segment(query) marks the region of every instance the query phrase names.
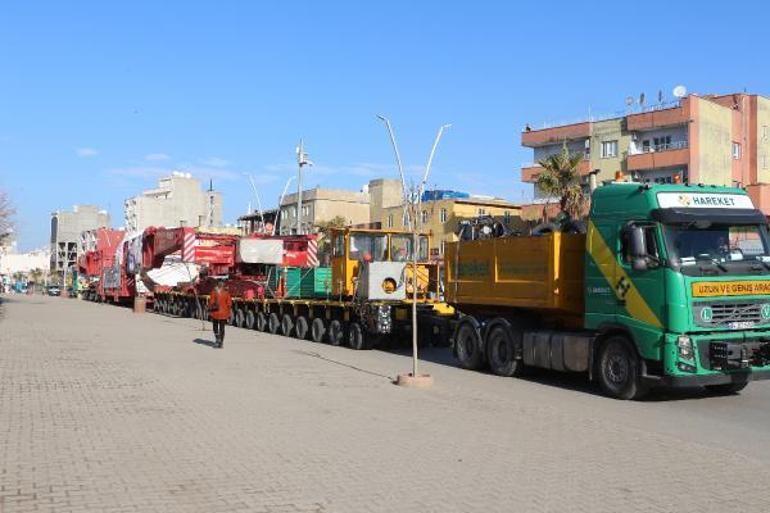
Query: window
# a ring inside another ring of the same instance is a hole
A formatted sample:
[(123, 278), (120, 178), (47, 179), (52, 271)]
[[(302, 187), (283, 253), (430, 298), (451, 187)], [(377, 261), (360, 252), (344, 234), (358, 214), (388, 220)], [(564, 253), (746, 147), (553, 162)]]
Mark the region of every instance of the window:
[(340, 257), (344, 256), (344, 237), (342, 233), (334, 233), (333, 250), (333, 256)]
[(770, 137), (770, 129), (767, 125), (763, 125), (762, 128), (762, 133), (761, 137), (763, 142), (767, 142)]
[(439, 214), (439, 219), (441, 223), (446, 223), (448, 219), (448, 213), (446, 208), (441, 208)]
[(732, 156), (734, 160), (738, 160), (741, 159), (741, 144), (739, 143), (733, 142), (732, 145)]
[(442, 257), (445, 253), (446, 243), (447, 242), (442, 240), (440, 243), (439, 249), (439, 253)]
[[(395, 235), (391, 237), (391, 260), (393, 261), (400, 262), (407, 261), (412, 259), (412, 235)], [(419, 237), (420, 250), (417, 258), (421, 261), (426, 261), (428, 258), (428, 239), (425, 235)]]
[(408, 212), (404, 212), (403, 218), (402, 221), (402, 226), (406, 228), (407, 227), (409, 226), (409, 216)]
[(618, 153), (618, 140), (613, 140), (611, 141), (603, 141), (601, 148), (601, 158), (612, 158), (617, 157)]
[(503, 215), (504, 223), (504, 224), (509, 225), (511, 221), (511, 213), (509, 210), (505, 210)]
[(427, 210), (423, 210), (421, 213), (421, 222), (424, 224), (428, 222), (429, 220), (429, 213)]
[[(644, 231), (647, 254), (655, 259), (659, 258), (658, 245), (656, 235), (656, 227), (653, 225), (643, 225), (642, 227)], [(630, 250), (629, 237), (630, 229), (624, 229), (621, 233), (621, 252), (623, 260), (626, 264), (631, 264), (633, 260)]]
[(384, 261), (387, 247), (387, 236), (383, 235), (373, 235), (365, 233), (354, 233), (350, 235), (349, 259), (358, 260), (363, 262), (378, 261)]
[(650, 150), (651, 146), (650, 141), (649, 139), (646, 139), (642, 141), (642, 152), (644, 153), (648, 153)]
[(486, 215), (486, 210), (483, 208), (479, 208), (478, 211), (478, 216), (482, 216)]
[(389, 228), (393, 228), (394, 224), (394, 221), (393, 214), (389, 214), (387, 218), (387, 227)]
[(667, 136), (655, 137), (653, 141), (655, 151), (664, 151), (670, 149), (671, 145), (671, 135)]

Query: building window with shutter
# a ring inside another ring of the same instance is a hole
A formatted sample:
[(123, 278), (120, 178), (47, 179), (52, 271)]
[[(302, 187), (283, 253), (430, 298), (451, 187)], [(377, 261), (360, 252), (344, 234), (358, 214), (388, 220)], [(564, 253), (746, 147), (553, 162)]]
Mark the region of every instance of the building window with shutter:
[(601, 148), (601, 158), (613, 158), (617, 157), (618, 153), (618, 140), (612, 140), (610, 141), (603, 141)]
[(448, 213), (446, 208), (441, 208), (439, 214), (440, 212), (440, 222), (442, 223), (446, 223), (448, 219)]
[(393, 228), (394, 224), (394, 221), (393, 214), (389, 214), (387, 218), (387, 227), (389, 228)]
[(741, 144), (733, 141), (732, 146), (732, 156), (734, 160), (737, 160), (741, 159)]
[(423, 210), (421, 213), (421, 222), (424, 224), (428, 222), (429, 218), (429, 213), (427, 210)]

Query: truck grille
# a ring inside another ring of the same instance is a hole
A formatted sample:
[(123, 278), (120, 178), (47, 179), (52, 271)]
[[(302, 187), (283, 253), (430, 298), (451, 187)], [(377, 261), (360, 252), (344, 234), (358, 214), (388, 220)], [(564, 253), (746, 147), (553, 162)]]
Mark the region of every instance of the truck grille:
[(763, 307), (767, 315), (768, 309), (768, 302), (745, 302), (729, 302), (699, 303), (694, 306), (694, 317), (697, 324), (701, 326), (716, 327), (738, 327), (742, 328), (760, 324), (770, 322), (767, 316), (763, 316)]

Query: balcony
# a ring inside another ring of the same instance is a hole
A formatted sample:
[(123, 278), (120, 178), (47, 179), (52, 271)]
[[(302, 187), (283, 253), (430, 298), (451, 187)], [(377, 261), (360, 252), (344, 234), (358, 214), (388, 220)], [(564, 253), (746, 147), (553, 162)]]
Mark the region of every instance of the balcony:
[(536, 147), (559, 143), (570, 140), (590, 138), (591, 132), (591, 123), (587, 121), (579, 123), (536, 130), (527, 130), (522, 132), (521, 141), (522, 146), (529, 147)]
[(660, 109), (653, 109), (649, 111), (635, 114), (631, 114), (627, 116), (627, 130), (632, 131), (639, 131), (652, 130), (659, 128), (689, 124), (690, 118), (689, 100), (685, 99), (676, 107)]
[(627, 160), (627, 167), (629, 171), (634, 171), (650, 169), (677, 167), (685, 166), (689, 164), (689, 150), (687, 141), (679, 141), (671, 143), (641, 148), (638, 153), (629, 153)]
[[(535, 181), (540, 173), (542, 173), (544, 168), (535, 163), (522, 164), (521, 177), (522, 182), (527, 182), (531, 183)], [(581, 161), (578, 166), (578, 172), (580, 176), (585, 176), (591, 172), (590, 160), (586, 158)]]

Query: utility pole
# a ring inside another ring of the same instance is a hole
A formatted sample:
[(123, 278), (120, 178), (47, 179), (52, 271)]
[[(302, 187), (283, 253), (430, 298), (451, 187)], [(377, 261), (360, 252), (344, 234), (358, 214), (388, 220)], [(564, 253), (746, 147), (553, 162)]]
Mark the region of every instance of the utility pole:
[(298, 167), (298, 184), (296, 222), (296, 234), (299, 235), (302, 233), (301, 218), (302, 220), (302, 190), (303, 184), (302, 175), (303, 167), (307, 165), (313, 166), (313, 163), (308, 159), (308, 155), (304, 151), (303, 139), (300, 139), (299, 145), (296, 150)]

